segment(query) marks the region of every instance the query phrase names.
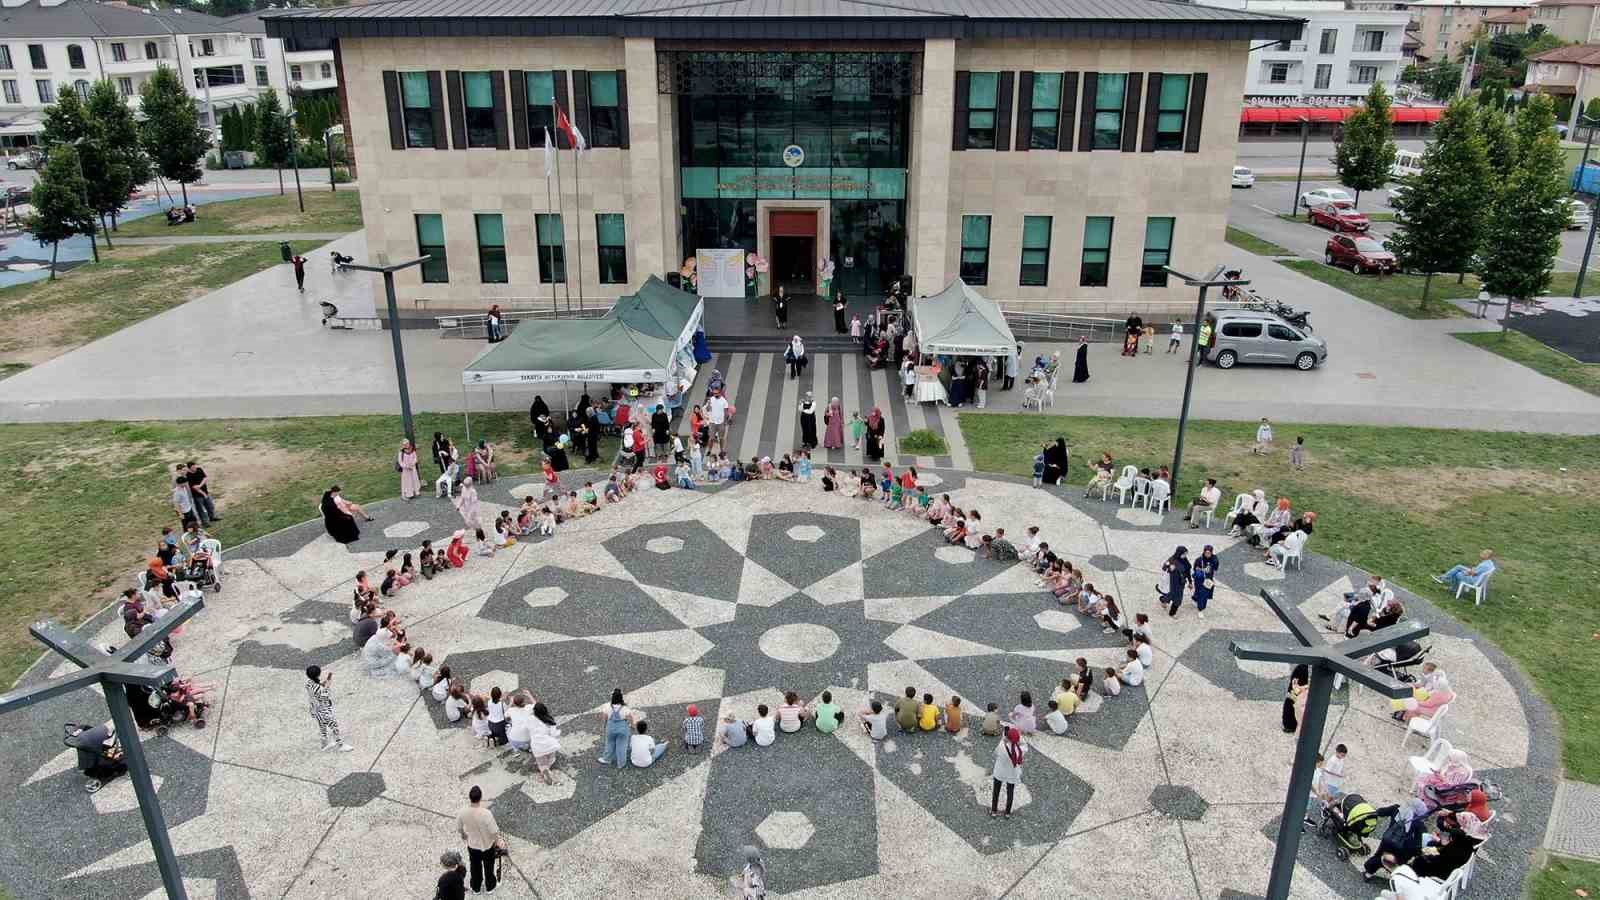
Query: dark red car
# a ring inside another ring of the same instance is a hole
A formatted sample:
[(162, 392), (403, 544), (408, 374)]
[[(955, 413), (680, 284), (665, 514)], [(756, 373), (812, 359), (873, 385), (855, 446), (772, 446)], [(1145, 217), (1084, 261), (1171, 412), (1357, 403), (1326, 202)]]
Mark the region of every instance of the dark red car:
[(1383, 274), (1392, 273), (1395, 269), (1395, 258), (1378, 240), (1363, 236), (1348, 236), (1340, 234), (1328, 239), (1325, 251), (1325, 260), (1329, 265), (1348, 267), (1354, 272)]
[(1366, 216), (1350, 207), (1337, 204), (1325, 204), (1312, 207), (1308, 210), (1308, 220), (1311, 224), (1329, 228), (1338, 232), (1356, 232), (1365, 233), (1370, 227), (1370, 222)]

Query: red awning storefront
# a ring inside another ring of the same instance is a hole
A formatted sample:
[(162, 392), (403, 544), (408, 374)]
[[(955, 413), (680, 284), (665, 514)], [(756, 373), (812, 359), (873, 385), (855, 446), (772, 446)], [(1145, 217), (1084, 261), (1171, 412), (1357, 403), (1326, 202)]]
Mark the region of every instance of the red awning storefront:
[[(1361, 107), (1255, 107), (1247, 106), (1242, 109), (1241, 121), (1246, 124), (1297, 123), (1303, 118), (1314, 123), (1331, 123), (1342, 122), (1357, 112)], [(1443, 107), (1393, 107), (1391, 120), (1398, 123), (1436, 123), (1442, 115)]]

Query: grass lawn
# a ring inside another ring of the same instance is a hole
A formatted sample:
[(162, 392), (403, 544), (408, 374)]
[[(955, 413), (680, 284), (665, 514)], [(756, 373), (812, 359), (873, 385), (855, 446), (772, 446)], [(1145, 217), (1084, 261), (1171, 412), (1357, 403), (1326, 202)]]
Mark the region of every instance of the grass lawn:
[(1600, 863), (1585, 861), (1564, 857), (1552, 856), (1544, 868), (1535, 872), (1529, 883), (1527, 893), (1530, 900), (1570, 900), (1586, 897), (1600, 897)]
[(1483, 333), (1460, 333), (1453, 335), (1463, 341), (1510, 359), (1543, 374), (1590, 393), (1600, 395), (1600, 365), (1582, 363), (1550, 348), (1535, 339), (1513, 330), (1503, 335), (1497, 332)]
[(1466, 313), (1447, 301), (1476, 297), (1478, 290), (1476, 278), (1469, 275), (1464, 284), (1458, 284), (1454, 275), (1442, 274), (1433, 276), (1427, 309), (1420, 308), (1424, 277), (1416, 275), (1394, 275), (1386, 276), (1360, 275), (1313, 260), (1295, 260), (1282, 263), (1288, 267), (1360, 298), (1412, 319), (1464, 317)]
[(1255, 254), (1267, 256), (1297, 256), (1293, 251), (1232, 226), (1228, 226), (1226, 230), (1226, 239), (1228, 243)]
[(304, 190), (305, 212), (300, 213), (292, 182), (286, 194), (221, 201), (197, 206), (197, 222), (176, 226), (167, 226), (164, 216), (157, 214), (125, 223), (113, 234), (113, 242), (118, 237), (150, 237), (249, 234), (280, 232), (349, 232), (362, 228), (359, 190), (347, 188), (334, 193), (324, 190)]
[[(271, 420), (221, 420), (174, 423), (109, 423), (0, 425), (0, 489), (6, 498), (4, 540), (0, 542), (0, 596), (7, 597), (7, 615), (15, 627), (0, 629), (0, 685), (10, 685), (41, 652), (23, 624), (45, 616), (73, 625), (95, 612), (127, 586), (155, 544), (160, 528), (176, 518), (167, 502), (173, 463), (194, 457), (207, 468), (224, 518), (213, 531), (227, 547), (315, 516), (319, 494), (334, 482), (358, 502), (398, 496), (398, 482), (392, 463), (401, 435), (397, 416), (352, 416)], [(535, 441), (524, 413), (473, 415), (474, 438), (487, 437), (499, 447), (502, 476), (539, 469)], [(463, 438), (460, 415), (419, 415), (415, 424), (424, 455), (434, 430)], [(615, 440), (602, 441), (603, 460), (615, 452)], [(437, 470), (424, 461), (423, 475)]]
[[(1600, 507), (1592, 499), (1600, 484), (1600, 438), (1334, 425), (1322, 426), (1276, 425), (1280, 443), (1305, 435), (1308, 464), (1302, 472), (1288, 469), (1284, 450), (1263, 458), (1247, 452), (1255, 430), (1248, 424), (1201, 421), (1190, 425), (1178, 495), (1187, 500), (1203, 477), (1216, 477), (1226, 498), (1257, 487), (1293, 499), (1296, 510), (1317, 510), (1321, 520), (1312, 550), (1382, 574), (1437, 604), (1490, 638), (1517, 660), (1558, 712), (1563, 724), (1563, 755), (1569, 778), (1600, 782), (1600, 693), (1593, 689), (1591, 661), (1600, 632), (1600, 606), (1592, 601), (1592, 586), (1600, 571), (1593, 554), (1594, 535), (1600, 532)], [(1030, 476), (1033, 447), (1065, 435), (1074, 455), (1073, 482), (1088, 481), (1085, 461), (1105, 449), (1121, 462), (1149, 465), (1171, 459), (1176, 427), (1171, 420), (963, 414), (959, 420), (976, 468)], [(1455, 600), (1429, 577), (1455, 563), (1474, 560), (1485, 545), (1494, 548), (1502, 567), (1483, 606)]]
[(46, 280), (0, 289), (0, 364), (36, 364), (279, 263), (277, 246), (263, 241), (214, 244), (196, 244), (165, 247), (119, 245), (113, 250), (101, 249), (101, 263), (85, 263), (51, 281)]

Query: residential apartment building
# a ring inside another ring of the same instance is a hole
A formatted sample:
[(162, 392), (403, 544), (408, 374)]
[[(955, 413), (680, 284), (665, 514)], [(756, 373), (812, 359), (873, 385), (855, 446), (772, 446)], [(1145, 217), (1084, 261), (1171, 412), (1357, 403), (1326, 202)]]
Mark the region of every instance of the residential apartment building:
[[(333, 40), (349, 141), (360, 169), (368, 251), (398, 259), (429, 253), (430, 262), (395, 276), (406, 309), (475, 309), (548, 297), (556, 289), (603, 304), (710, 247), (760, 253), (792, 293), (815, 291), (819, 257), (835, 260), (834, 287), (852, 295), (881, 295), (890, 280), (909, 273), (919, 294), (936, 291), (958, 276), (999, 301), (1173, 302), (1193, 296), (1162, 265), (1204, 271), (1221, 259), (1247, 54), (1252, 42), (1301, 39), (1301, 22), (1291, 17), (1151, 0), (1039, 0), (1022, 9), (999, 0), (952, 0), (937, 11), (874, 3), (693, 2), (655, 10), (622, 0), (511, 0), (492, 7), (470, 0), (397, 0), (363, 6), (267, 13), (270, 36)], [(542, 147), (560, 107), (592, 146), (579, 164), (565, 151), (557, 179), (545, 179)]]
[(265, 90), (276, 90), (286, 99), (291, 86), (307, 90), (337, 86), (330, 44), (312, 41), (290, 45), (266, 34), (260, 18), (252, 15), (224, 19), (192, 11), (168, 10), (157, 13), (120, 3), (103, 3), (92, 0), (0, 0), (0, 147), (30, 144), (41, 129), (41, 113), (63, 89), (86, 94), (92, 82), (109, 77), (132, 106), (138, 106), (140, 86), (161, 66), (175, 67), (194, 97), (200, 122), (208, 127), (225, 108), (253, 101)]
[(1483, 23), (1489, 35), (1496, 36), (1511, 34), (1520, 34), (1528, 31), (1531, 16), (1535, 13), (1535, 9), (1521, 9), (1498, 13), (1484, 18)]
[(1488, 26), (1486, 19), (1508, 12), (1528, 9), (1536, 5), (1526, 0), (1416, 0), (1410, 7), (1414, 25), (1414, 32), (1420, 45), (1416, 52), (1418, 59), (1430, 61), (1456, 60), (1462, 47), (1470, 44), (1473, 36), (1480, 25)]
[(1576, 101), (1572, 108), (1571, 124), (1576, 124), (1576, 116), (1591, 99), (1600, 95), (1600, 43), (1590, 43), (1552, 49), (1533, 57), (1529, 62), (1525, 86), (1528, 91), (1558, 96), (1574, 97)]
[(1532, 8), (1528, 25), (1543, 25), (1547, 32), (1568, 42), (1583, 43), (1600, 40), (1600, 0), (1542, 0)]
[(1349, 10), (1341, 0), (1243, 0), (1244, 10), (1289, 15), (1306, 20), (1302, 39), (1252, 47), (1246, 76), (1245, 95), (1251, 98), (1350, 98), (1365, 95), (1373, 83), (1382, 83), (1393, 93), (1404, 64), (1403, 48), (1409, 14), (1401, 11)]

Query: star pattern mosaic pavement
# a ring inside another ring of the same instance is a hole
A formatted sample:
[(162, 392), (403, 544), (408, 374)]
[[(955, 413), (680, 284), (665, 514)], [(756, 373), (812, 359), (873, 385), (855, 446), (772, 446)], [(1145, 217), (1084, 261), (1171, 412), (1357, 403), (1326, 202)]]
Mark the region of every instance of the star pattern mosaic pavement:
[[(1190, 532), (1175, 514), (1128, 521), (1117, 507), (1000, 478), (948, 471), (939, 488), (1016, 536), (1031, 525), (1129, 610), (1155, 619), (1157, 656), (1146, 683), (1110, 700), (1093, 695), (1063, 736), (1034, 734), (1013, 818), (994, 821), (987, 813), (995, 742), (975, 730), (987, 704), (1008, 711), (1024, 689), (1042, 706), (1079, 656), (1099, 670), (1121, 661), (1125, 644), (1038, 591), (1030, 572), (953, 550), (916, 518), (806, 486), (762, 482), (701, 491), (642, 491), (620, 505), (403, 591), (389, 602), (408, 622), (409, 635), (476, 688), (525, 686), (549, 704), (562, 724), (563, 759), (547, 786), (521, 753), (484, 747), (401, 679), (370, 679), (356, 660), (345, 615), (354, 571), (380, 568), (384, 549), (448, 535), (460, 521), (442, 498), (368, 504), (376, 520), (350, 548), (334, 545), (312, 521), (229, 551), (227, 589), (177, 639), (179, 671), (216, 683), (211, 726), (144, 740), (192, 897), (404, 897), (430, 891), (438, 852), (458, 847), (453, 820), (468, 786), (480, 785), (512, 845), (511, 896), (590, 897), (626, 884), (652, 896), (720, 896), (747, 843), (765, 847), (775, 893), (800, 897), (947, 896), (1217, 897), (1257, 895), (1264, 885), (1293, 742), (1277, 728), (1286, 668), (1235, 662), (1228, 641), (1287, 639), (1255, 593), (1269, 586), (1312, 613), (1327, 611), (1364, 573), (1308, 553), (1304, 570), (1257, 578), (1259, 553), (1214, 531)], [(5, 821), (24, 852), (0, 855), (0, 880), (30, 897), (148, 896), (160, 883), (125, 782), (90, 800), (58, 740), (60, 722), (105, 720), (98, 697), (74, 694), (28, 709), (0, 739), (0, 782), (12, 790)], [(1550, 712), (1498, 651), (1409, 594), (1407, 610), (1434, 626), (1439, 657), (1461, 692), (1458, 744), (1508, 789), (1483, 890), (1515, 890), (1548, 819), (1554, 757)], [(807, 727), (769, 747), (690, 751), (675, 740), (687, 706), (697, 704), (710, 733), (724, 710), (749, 719), (760, 702), (775, 708), (787, 689), (812, 702), (826, 689), (850, 715), (835, 736)], [(1397, 796), (1404, 763), (1381, 699), (1338, 693), (1326, 739), (1353, 745), (1352, 788), (1379, 799)], [(970, 726), (959, 733), (895, 734), (876, 744), (854, 727), (855, 711), (873, 696), (889, 703), (906, 688), (962, 698)], [(1223, 563), (1208, 620), (1166, 617), (1153, 598), (1159, 565), (1175, 545), (1214, 544)], [(605, 728), (599, 710), (615, 687), (674, 745), (654, 767), (619, 770), (596, 763)], [(1303, 843), (1295, 896), (1364, 898), (1376, 895), (1323, 841)], [(313, 662), (335, 672), (335, 706), (353, 754), (319, 754), (298, 673)], [(516, 495), (483, 486), (485, 517)], [(118, 633), (109, 611), (85, 627), (109, 640)]]

